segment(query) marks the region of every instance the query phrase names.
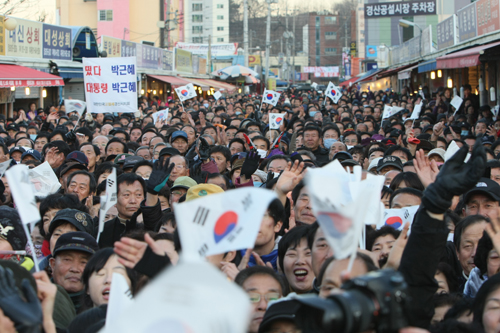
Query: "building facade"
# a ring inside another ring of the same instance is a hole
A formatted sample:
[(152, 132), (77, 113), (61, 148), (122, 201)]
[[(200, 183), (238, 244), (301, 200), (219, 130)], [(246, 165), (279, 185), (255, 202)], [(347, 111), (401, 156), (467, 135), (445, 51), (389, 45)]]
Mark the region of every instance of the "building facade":
[(185, 28), (184, 31), (184, 42), (191, 43), (208, 44), (210, 36), (212, 43), (229, 43), (229, 0), (194, 0), (192, 1), (184, 1), (184, 14), (183, 19)]
[(173, 47), (177, 41), (184, 41), (184, 5), (190, 1), (182, 0), (93, 0), (56, 0), (56, 21), (62, 25), (89, 26), (94, 32), (98, 40), (103, 35), (139, 43), (146, 42), (158, 47)]

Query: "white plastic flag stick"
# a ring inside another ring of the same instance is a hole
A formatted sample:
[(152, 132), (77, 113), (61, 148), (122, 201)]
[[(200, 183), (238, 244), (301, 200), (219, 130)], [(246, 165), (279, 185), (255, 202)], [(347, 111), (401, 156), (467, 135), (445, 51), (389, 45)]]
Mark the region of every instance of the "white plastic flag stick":
[(11, 190), (11, 194), (20, 217), (25, 232), (27, 237), (28, 245), (30, 248), (33, 255), (33, 260), (36, 272), (39, 272), (38, 261), (36, 255), (35, 248), (32, 241), (30, 232), (27, 227), (28, 223), (33, 225), (41, 220), (40, 214), (36, 203), (32, 185), (29, 179), (28, 172), (28, 165), (20, 164), (11, 168), (5, 172), (6, 177)]
[(106, 182), (106, 188), (105, 195), (101, 197), (101, 206), (99, 214), (99, 226), (97, 238), (97, 242), (99, 242), (100, 236), (104, 228), (105, 221), (104, 221), (106, 213), (117, 201), (117, 195), (116, 174), (116, 170), (114, 167), (112, 173), (107, 177)]

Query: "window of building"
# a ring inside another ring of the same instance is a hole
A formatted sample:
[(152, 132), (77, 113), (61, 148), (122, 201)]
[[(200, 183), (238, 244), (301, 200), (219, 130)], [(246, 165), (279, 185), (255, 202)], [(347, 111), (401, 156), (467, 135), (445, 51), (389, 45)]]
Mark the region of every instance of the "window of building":
[(193, 43), (203, 43), (203, 37), (193, 37), (192, 40)]
[(192, 7), (192, 11), (202, 11), (203, 9), (203, 4), (193, 4)]
[(333, 40), (337, 39), (337, 32), (325, 32), (325, 39), (329, 40)]
[(99, 21), (112, 21), (113, 19), (113, 10), (100, 10), (98, 11), (99, 17)]
[(193, 26), (192, 29), (192, 33), (202, 33), (203, 31), (203, 27), (201, 26)]
[(196, 23), (203, 22), (203, 15), (192, 15), (192, 22), (198, 22)]
[(217, 38), (217, 42), (224, 42), (224, 38)]
[(217, 15), (217, 20), (223, 20), (224, 18), (224, 16), (222, 15)]
[(335, 54), (337, 53), (337, 49), (335, 48), (325, 48), (325, 53), (328, 54)]
[(325, 24), (337, 24), (337, 18), (336, 16), (328, 17), (329, 16), (325, 17)]
[(224, 27), (217, 27), (217, 31), (224, 31)]
[(223, 4), (217, 4), (217, 9), (220, 9), (224, 8)]

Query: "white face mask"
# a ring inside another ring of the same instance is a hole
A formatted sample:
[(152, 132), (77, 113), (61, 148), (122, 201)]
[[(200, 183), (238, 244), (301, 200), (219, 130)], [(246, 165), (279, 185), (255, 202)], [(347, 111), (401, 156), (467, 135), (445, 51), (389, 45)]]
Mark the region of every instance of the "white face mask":
[(257, 151), (259, 155), (262, 159), (266, 158), (267, 154), (267, 151), (265, 151), (267, 150), (257, 149)]
[(351, 146), (347, 145), (346, 144), (347, 150), (349, 150), (355, 146)]

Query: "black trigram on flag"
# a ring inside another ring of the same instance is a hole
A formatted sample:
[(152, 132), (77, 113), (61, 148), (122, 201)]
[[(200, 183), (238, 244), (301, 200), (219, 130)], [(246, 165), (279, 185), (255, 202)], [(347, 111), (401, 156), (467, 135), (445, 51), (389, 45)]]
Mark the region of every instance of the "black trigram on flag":
[(208, 248), (209, 247), (205, 244), (204, 244), (200, 247), (199, 252), (200, 256), (204, 257), (206, 252), (207, 252)]
[(114, 184), (114, 180), (110, 179), (107, 179), (107, 183), (108, 187), (112, 187)]
[(202, 207), (198, 207), (197, 211), (193, 220), (193, 223), (198, 224), (202, 226), (205, 224), (209, 211), (208, 209)]
[(408, 210), (406, 209), (404, 214), (404, 218), (407, 219), (408, 219), (408, 218), (410, 214)]

